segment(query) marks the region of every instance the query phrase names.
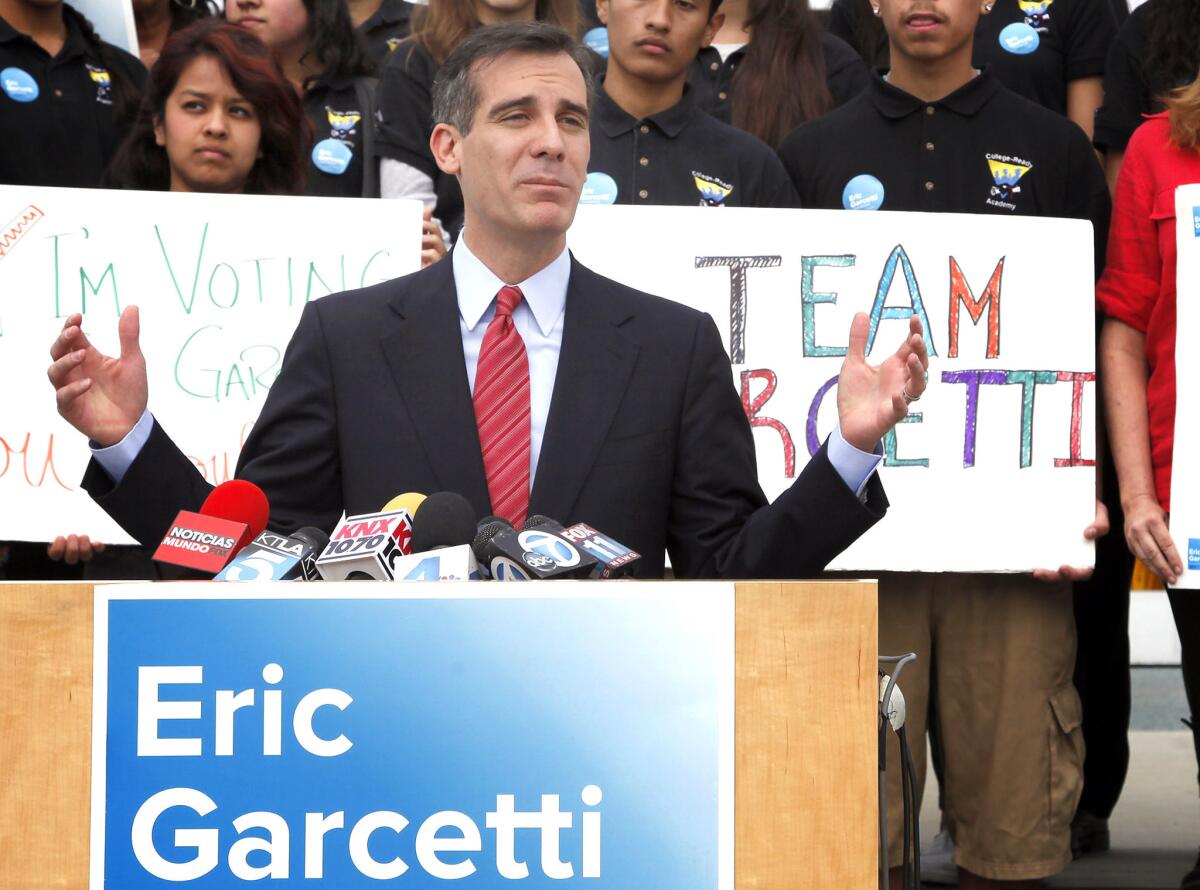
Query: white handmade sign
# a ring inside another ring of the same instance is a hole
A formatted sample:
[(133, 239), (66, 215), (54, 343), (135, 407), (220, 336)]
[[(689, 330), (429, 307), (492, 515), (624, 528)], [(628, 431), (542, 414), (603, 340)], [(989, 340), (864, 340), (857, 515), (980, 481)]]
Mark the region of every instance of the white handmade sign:
[(0, 424), (0, 540), (47, 540), (64, 533), (87, 533), (109, 543), (130, 540), (78, 487), (89, 456), (86, 440), (57, 416), (53, 391), (46, 377), (50, 346), (69, 314), (83, 312), (85, 332), (105, 354), (118, 355), (117, 319), (124, 306), (138, 305), (141, 319), (141, 345), (148, 365), (150, 408), (211, 483), (231, 478), (242, 442), (255, 421), (305, 303), (332, 293), (383, 281), (418, 269), (422, 205), (414, 201), (182, 194), (2, 186), (0, 190), (0, 372), (6, 390)]
[(1176, 408), (1172, 464), (1170, 529), (1185, 570), (1175, 586), (1190, 589), (1200, 589), (1200, 466), (1195, 458), (1200, 445), (1200, 409), (1191, 398), (1200, 383), (1200, 360), (1191, 337), (1200, 322), (1200, 307), (1196, 304), (1200, 293), (1200, 185), (1190, 185), (1176, 189), (1177, 288), (1176, 311)]
[[(638, 288), (696, 306), (716, 318), (732, 359), (731, 374), (754, 427), (762, 486), (772, 498), (791, 482), (836, 422), (835, 381), (854, 312), (872, 313), (872, 360), (879, 361), (902, 341), (914, 311), (926, 324), (933, 353), (930, 389), (898, 431), (885, 440), (881, 472), (892, 506), (886, 518), (834, 564), (845, 569), (1020, 571), (1042, 566), (1091, 564), (1092, 548), (1081, 536), (1094, 514), (1094, 347), (1091, 227), (1075, 221), (949, 215), (695, 208), (582, 207), (568, 238), (577, 258), (598, 271)], [(52, 203), (53, 190), (10, 189), (0, 192), (10, 223), (0, 247), (0, 373), (24, 384), (9, 390), (15, 406), (0, 421), (0, 538), (42, 539), (71, 530), (117, 540), (113, 527), (76, 487), (88, 454), (81, 437), (58, 420), (45, 376), (48, 346), (66, 314), (86, 307), (87, 327), (107, 350), (115, 350), (117, 308), (138, 302), (151, 375), (151, 409), (211, 481), (228, 479), (304, 301), (410, 271), (417, 263), (417, 205), (312, 199), (202, 199), (181, 209), (179, 196), (64, 192)]]
[(833, 563), (834, 569), (1014, 571), (1093, 563), (1093, 548), (1082, 533), (1094, 517), (1094, 441), (1095, 419), (1093, 237), (1090, 223), (1066, 220), (911, 213), (636, 207), (581, 207), (568, 240), (578, 259), (596, 270), (629, 285), (703, 309), (716, 319), (732, 359), (732, 374), (755, 430), (761, 484), (772, 499), (788, 485), (836, 423), (835, 382), (855, 311), (872, 314), (872, 361), (881, 361), (903, 340), (913, 311), (923, 318), (931, 350), (930, 389), (903, 425), (884, 442), (883, 480), (892, 506), (886, 518)]

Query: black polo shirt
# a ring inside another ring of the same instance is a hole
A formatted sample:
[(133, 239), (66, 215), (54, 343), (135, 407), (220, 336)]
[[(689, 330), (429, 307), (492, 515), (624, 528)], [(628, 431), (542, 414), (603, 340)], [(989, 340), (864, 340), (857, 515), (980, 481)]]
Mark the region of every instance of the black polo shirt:
[(679, 104), (641, 121), (628, 114), (603, 91), (602, 83), (593, 104), (590, 128), (591, 146), (588, 181), (582, 202), (650, 205), (796, 207), (796, 197), (787, 175), (774, 152), (756, 137), (719, 121), (698, 108), (688, 87)]
[(444, 174), (437, 166), (429, 146), (433, 128), (431, 90), (433, 81), (439, 67), (429, 52), (414, 39), (409, 37), (388, 58), (381, 73), (378, 95), (378, 120), (376, 150), (381, 157), (397, 160), (422, 172), (432, 180), (437, 198), (435, 215), (450, 234), (455, 237), (463, 222), (463, 198), (456, 177)]
[[(1159, 83), (1150, 83), (1144, 66), (1146, 58), (1145, 36), (1148, 17), (1161, 0), (1149, 0), (1131, 13), (1119, 30), (1110, 50), (1104, 76), (1104, 103), (1096, 114), (1094, 142), (1099, 149), (1124, 151), (1133, 132), (1143, 121), (1145, 115), (1161, 112), (1163, 107), (1157, 96), (1190, 83), (1196, 75), (1196, 62), (1200, 60), (1200, 46), (1196, 46), (1191, 65), (1184, 64), (1179, 70), (1158, 72)], [(1162, 68), (1162, 60), (1149, 60), (1158, 68)]]
[(1105, 179), (1085, 134), (1078, 126), (1003, 87), (987, 70), (947, 97), (927, 103), (875, 77), (867, 92), (843, 107), (796, 129), (784, 142), (779, 152), (805, 207), (831, 209), (873, 209), (1061, 217), (1091, 220), (1095, 229), (1097, 269), (1102, 267), (1110, 204)]
[(990, 66), (995, 77), (1010, 90), (1060, 114), (1066, 114), (1068, 83), (1073, 80), (1103, 74), (1108, 51), (1116, 32), (1116, 23), (1108, 0), (997, 0), (990, 14), (981, 16), (975, 32), (973, 58), (976, 67)]
[[(746, 51), (746, 46), (735, 50), (722, 62), (719, 51), (710, 46), (700, 50), (689, 71), (688, 82), (693, 88), (698, 106), (721, 121), (729, 123), (731, 119), (731, 102), (733, 77)], [(826, 84), (833, 98), (835, 107), (843, 104), (865, 89), (870, 79), (870, 71), (849, 44), (839, 38), (824, 32), (821, 36), (826, 75)]]
[[(1, 183), (71, 187), (97, 187), (125, 132), (114, 120), (112, 76), (94, 45), (89, 44), (73, 9), (63, 6), (67, 34), (62, 50), (52, 59), (31, 37), (20, 33), (0, 18), (0, 179)], [(145, 86), (146, 72), (138, 59), (115, 46), (107, 45), (107, 56), (139, 90)]]
[[(347, 197), (361, 197), (363, 187), (365, 128), (371, 125), (369, 108), (365, 107), (363, 91), (370, 88), (365, 78), (338, 77), (319, 80), (306, 90), (304, 98), (305, 109), (313, 128), (313, 142), (306, 171), (307, 177), (304, 194), (314, 196)], [(355, 86), (360, 79), (364, 84)]]
[(382, 0), (380, 8), (359, 26), (358, 31), (365, 39), (369, 56), (378, 68), (382, 68), (389, 54), (398, 47), (401, 41), (409, 35), (413, 4), (405, 0)]

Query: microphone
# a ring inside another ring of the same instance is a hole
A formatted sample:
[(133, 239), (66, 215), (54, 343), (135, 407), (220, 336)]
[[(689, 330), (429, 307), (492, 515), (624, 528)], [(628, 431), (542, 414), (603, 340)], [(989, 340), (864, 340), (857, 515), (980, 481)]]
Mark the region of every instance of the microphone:
[(426, 499), (426, 495), (422, 493), (412, 492), (408, 492), (396, 496), (381, 508), (380, 512), (392, 512), (398, 510), (407, 510), (414, 518), (418, 509)]
[(465, 498), (455, 492), (439, 492), (424, 498), (413, 520), (412, 553), (397, 560), (393, 567), (395, 581), (477, 580), (482, 576), (471, 546), (476, 530), (473, 508)]
[(495, 519), (480, 530), (475, 541), (480, 542), (480, 535), (488, 535), (481, 543), (487, 569), (495, 580), (542, 580), (584, 578), (591, 574), (598, 561), (593, 555), (581, 551), (572, 543), (557, 533), (563, 526), (548, 517), (534, 515), (527, 520), (525, 529), (518, 532), (502, 519)]
[(214, 579), (218, 581), (309, 581), (318, 577), (315, 566), (315, 558), (327, 546), (329, 539), (322, 531), (313, 527), (304, 527), (291, 536), (280, 535), (268, 530), (261, 533), (230, 562)]
[(598, 579), (614, 579), (624, 577), (632, 573), (632, 565), (641, 558), (640, 554), (599, 532), (585, 523), (576, 523), (562, 530), (561, 535), (581, 549), (597, 558), (598, 563), (591, 577)]
[(330, 581), (369, 578), (376, 580), (393, 580), (395, 560), (412, 553), (413, 516), (407, 509), (344, 517), (335, 528), (328, 544), (316, 561), (316, 568), (323, 579)]
[(264, 531), (269, 515), (269, 507), (265, 494), (254, 483), (234, 479), (216, 486), (203, 503), (200, 512), (180, 511), (153, 556), (156, 561), (199, 571), (211, 575), (220, 572), (243, 547)]

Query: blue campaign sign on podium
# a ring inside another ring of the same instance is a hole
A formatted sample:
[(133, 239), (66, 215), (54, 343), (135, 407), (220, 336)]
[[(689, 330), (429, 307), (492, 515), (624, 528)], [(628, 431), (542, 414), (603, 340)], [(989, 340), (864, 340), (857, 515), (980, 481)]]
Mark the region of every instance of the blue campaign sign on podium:
[(729, 584), (558, 583), (504, 587), (462, 583), (430, 585), (118, 585), (96, 588), (91, 888), (233, 888), (267, 878), (272, 887), (367, 888), (386, 880), (399, 887), (569, 887), (727, 890), (733, 880), (733, 587)]

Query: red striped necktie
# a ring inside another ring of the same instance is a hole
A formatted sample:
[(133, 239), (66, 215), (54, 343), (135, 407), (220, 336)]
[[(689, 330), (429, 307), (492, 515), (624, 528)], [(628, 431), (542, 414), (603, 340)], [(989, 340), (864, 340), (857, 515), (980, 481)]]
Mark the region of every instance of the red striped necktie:
[(528, 360), (524, 343), (513, 322), (512, 312), (524, 296), (517, 286), (504, 286), (497, 295), (495, 316), (486, 329), (478, 361), (473, 399), (477, 426), (493, 513), (510, 521), (518, 528), (524, 523), (528, 509), (530, 485), (530, 384)]

